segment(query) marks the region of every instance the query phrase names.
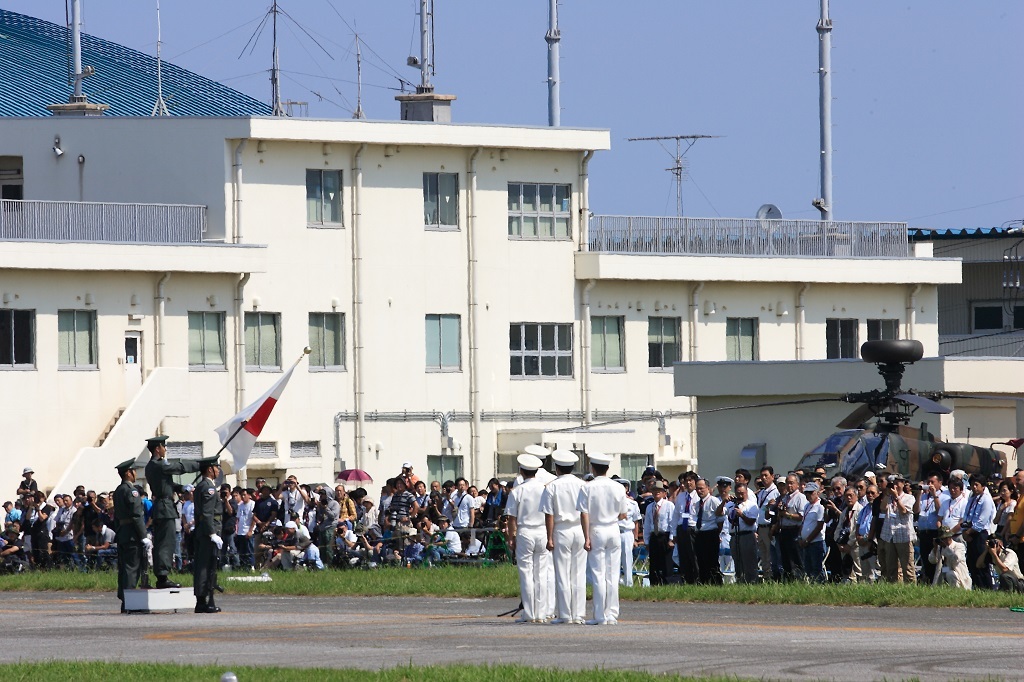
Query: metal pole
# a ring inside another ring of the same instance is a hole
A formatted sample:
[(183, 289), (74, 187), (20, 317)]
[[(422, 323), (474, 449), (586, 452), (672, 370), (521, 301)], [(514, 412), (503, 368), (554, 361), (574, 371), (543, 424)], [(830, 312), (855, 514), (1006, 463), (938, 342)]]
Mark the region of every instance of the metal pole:
[(549, 127), (560, 127), (560, 93), (559, 54), (560, 32), (558, 27), (557, 8), (557, 0), (549, 0), (549, 26), (545, 38), (548, 45), (548, 110)]
[(420, 10), (419, 14), (420, 18), (421, 46), (420, 65), (421, 77), (420, 92), (430, 92), (433, 88), (430, 82), (430, 65), (429, 22), (428, 4), (429, 0), (420, 0)]
[(81, 13), (80, 0), (72, 0), (72, 47), (74, 78), (74, 84), (73, 101), (84, 101), (82, 86), (83, 77), (82, 68), (81, 43)]
[(833, 220), (832, 186), (831, 75), (830, 59), (832, 22), (829, 16), (829, 0), (820, 0), (821, 16), (816, 28), (819, 38), (819, 101), (820, 123), (820, 175), (821, 197), (817, 207), (821, 214), (822, 220)]
[(273, 34), (273, 60), (271, 76), (272, 90), (272, 115), (277, 116), (284, 116), (285, 112), (282, 105), (280, 91), (280, 81), (279, 58), (277, 39), (277, 26), (278, 4), (275, 0), (271, 10), (273, 14), (272, 32)]

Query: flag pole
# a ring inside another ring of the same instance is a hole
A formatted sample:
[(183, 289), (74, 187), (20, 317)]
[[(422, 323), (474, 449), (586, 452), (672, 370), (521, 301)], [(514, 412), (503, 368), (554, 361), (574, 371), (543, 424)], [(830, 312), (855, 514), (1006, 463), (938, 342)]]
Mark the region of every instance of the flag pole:
[(219, 457), (220, 455), (227, 447), (231, 442), (245, 427), (248, 423), (248, 420), (243, 420), (240, 425), (235, 431), (225, 442), (220, 449), (213, 457)]

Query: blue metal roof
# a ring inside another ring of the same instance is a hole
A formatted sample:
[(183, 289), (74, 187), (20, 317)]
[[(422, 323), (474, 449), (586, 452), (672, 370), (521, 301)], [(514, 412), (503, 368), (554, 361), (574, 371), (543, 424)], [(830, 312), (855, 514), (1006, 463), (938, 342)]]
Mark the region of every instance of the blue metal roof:
[[(47, 105), (67, 102), (73, 88), (68, 82), (70, 53), (69, 30), (65, 27), (25, 15), (0, 9), (0, 116), (11, 117), (50, 116)], [(155, 57), (82, 33), (82, 64), (95, 67), (95, 74), (83, 80), (83, 90), (90, 102), (109, 104), (106, 116), (149, 116), (157, 99), (156, 78), (157, 63)], [(170, 116), (264, 116), (273, 113), (270, 106), (245, 94), (164, 61), (162, 65), (163, 94)]]
[(993, 228), (948, 228), (942, 229), (910, 228), (908, 232), (911, 241), (929, 241), (943, 239), (958, 239), (1003, 238), (1013, 236), (1018, 233), (1012, 232), (1008, 228), (991, 227)]

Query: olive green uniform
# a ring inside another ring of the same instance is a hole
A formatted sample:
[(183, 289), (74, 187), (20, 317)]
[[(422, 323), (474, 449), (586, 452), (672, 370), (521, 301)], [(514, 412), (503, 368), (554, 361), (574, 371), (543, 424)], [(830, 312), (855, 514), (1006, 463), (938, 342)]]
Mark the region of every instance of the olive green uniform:
[(123, 479), (121, 484), (114, 490), (113, 499), (118, 572), (118, 598), (124, 601), (124, 589), (137, 589), (141, 575), (142, 559), (144, 555), (143, 540), (146, 536), (143, 500), (134, 484)]
[(194, 493), (195, 529), (193, 533), (194, 551), (193, 569), (194, 577), (194, 593), (198, 600), (207, 601), (212, 605), (214, 589), (217, 583), (217, 570), (219, 551), (210, 536), (221, 532), (223, 504), (218, 494), (218, 488), (212, 480), (204, 477), (196, 487)]
[(153, 560), (154, 574), (159, 578), (166, 578), (172, 567), (176, 541), (175, 521), (180, 516), (175, 506), (174, 494), (177, 487), (172, 477), (176, 475), (199, 472), (200, 464), (198, 460), (170, 460), (165, 459), (150, 459), (145, 468), (146, 478), (150, 488), (153, 502), (152, 516), (153, 544)]

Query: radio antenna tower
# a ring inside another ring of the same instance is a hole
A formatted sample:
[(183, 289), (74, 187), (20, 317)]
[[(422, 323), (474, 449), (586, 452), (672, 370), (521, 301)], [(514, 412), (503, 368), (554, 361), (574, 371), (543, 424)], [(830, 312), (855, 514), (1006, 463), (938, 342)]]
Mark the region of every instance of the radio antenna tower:
[(270, 80), (272, 87), (272, 101), (273, 105), (272, 116), (285, 116), (286, 114), (281, 98), (280, 89), (280, 77), (279, 56), (277, 38), (277, 19), (279, 11), (277, 0), (274, 0), (271, 8), (272, 18), (272, 28), (273, 60)]
[[(664, 136), (629, 138), (628, 141), (655, 141), (672, 157), (674, 162), (672, 166), (666, 169), (673, 174), (676, 186), (676, 217), (683, 217), (683, 206), (682, 183), (688, 170), (688, 161), (683, 158), (692, 146), (700, 139), (709, 139), (723, 137), (716, 135), (677, 135), (673, 136)], [(663, 143), (672, 139), (675, 143), (675, 152), (670, 151)], [(685, 148), (682, 147), (685, 141)]]
[(820, 184), (821, 196), (812, 201), (812, 205), (820, 211), (821, 220), (828, 221), (833, 220), (832, 186), (832, 177), (831, 66), (830, 60), (832, 23), (829, 14), (829, 0), (820, 0), (820, 18), (816, 28), (819, 38), (819, 84), (820, 148)]
[(161, 56), (162, 42), (160, 8), (160, 0), (156, 0), (157, 38), (156, 50), (157, 68), (157, 98), (150, 116), (159, 116), (164, 117), (169, 115), (165, 100), (162, 95), (162, 60)]
[(355, 35), (356, 51), (357, 79), (357, 104), (355, 112), (353, 114), (353, 119), (364, 120), (366, 117), (362, 107), (362, 71), (361, 58), (360, 39), (358, 34)]

